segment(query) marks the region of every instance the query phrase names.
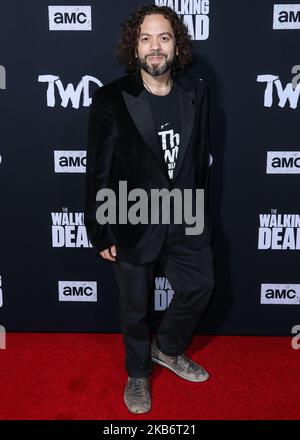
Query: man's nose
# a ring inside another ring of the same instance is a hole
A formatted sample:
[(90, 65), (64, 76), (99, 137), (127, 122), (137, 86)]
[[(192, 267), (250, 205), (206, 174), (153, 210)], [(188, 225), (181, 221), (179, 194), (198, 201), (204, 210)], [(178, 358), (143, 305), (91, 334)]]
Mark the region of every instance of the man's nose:
[(159, 39), (155, 39), (155, 38), (151, 41), (150, 48), (152, 50), (159, 50), (161, 49)]

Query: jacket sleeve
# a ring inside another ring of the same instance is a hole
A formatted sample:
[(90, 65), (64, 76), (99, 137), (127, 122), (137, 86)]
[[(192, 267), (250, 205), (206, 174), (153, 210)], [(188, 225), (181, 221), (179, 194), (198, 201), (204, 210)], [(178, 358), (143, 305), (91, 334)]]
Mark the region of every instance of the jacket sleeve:
[(200, 105), (200, 114), (199, 119), (200, 125), (198, 142), (197, 143), (197, 151), (196, 155), (197, 159), (198, 185), (198, 188), (207, 189), (209, 173), (209, 164), (210, 142), (209, 115), (209, 92), (208, 87), (204, 81), (203, 82), (204, 88)]
[(84, 213), (84, 223), (87, 230), (88, 237), (93, 247), (99, 252), (109, 247), (116, 242), (109, 222), (103, 225), (98, 223), (96, 217), (96, 211), (101, 202), (96, 201), (96, 194), (98, 190), (109, 187), (109, 180), (114, 151), (117, 140), (117, 129), (114, 123), (113, 115), (108, 105), (102, 97), (104, 95), (100, 93), (98, 88), (92, 96), (92, 101), (89, 112), (87, 149), (86, 170)]

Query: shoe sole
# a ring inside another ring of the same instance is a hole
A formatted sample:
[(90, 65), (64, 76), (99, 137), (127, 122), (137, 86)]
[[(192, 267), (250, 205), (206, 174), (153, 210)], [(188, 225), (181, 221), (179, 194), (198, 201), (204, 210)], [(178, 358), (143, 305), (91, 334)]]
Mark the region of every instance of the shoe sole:
[(161, 365), (169, 369), (176, 374), (182, 378), (188, 380), (188, 381), (197, 382), (203, 382), (209, 379), (209, 373), (208, 376), (206, 378), (202, 379), (192, 379), (185, 376), (179, 373), (178, 371), (168, 364), (160, 360), (153, 357), (152, 356), (152, 361)]
[(125, 396), (122, 397), (124, 397), (124, 401), (126, 405), (126, 406), (129, 411), (130, 412), (134, 414), (138, 414), (145, 413), (149, 412), (151, 409), (151, 398), (150, 400), (150, 404), (149, 409), (145, 410), (146, 411), (142, 410), (134, 411), (130, 409), (130, 406), (128, 402), (127, 401)]

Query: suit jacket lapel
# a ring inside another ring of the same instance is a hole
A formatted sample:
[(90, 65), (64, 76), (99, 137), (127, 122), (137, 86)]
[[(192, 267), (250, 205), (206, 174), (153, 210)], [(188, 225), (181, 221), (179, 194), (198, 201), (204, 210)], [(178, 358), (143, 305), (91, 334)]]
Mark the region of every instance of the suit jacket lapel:
[(123, 96), (129, 112), (139, 132), (143, 138), (147, 147), (149, 148), (151, 152), (162, 171), (165, 176), (168, 177), (167, 168), (160, 145), (159, 138), (152, 113), (150, 105), (146, 95), (146, 91), (144, 89), (139, 96), (135, 97), (131, 95), (124, 91), (122, 91)]
[[(139, 69), (136, 74), (127, 77), (124, 85), (122, 89), (122, 94), (128, 110), (138, 130), (155, 159), (163, 174), (170, 184), (167, 166), (165, 162), (162, 149), (149, 102), (147, 96)], [(174, 78), (178, 85), (179, 95), (179, 107), (180, 117), (182, 124), (180, 136), (180, 142), (176, 164), (172, 181), (174, 183), (178, 176), (191, 135), (194, 123), (195, 109), (195, 85), (188, 81), (187, 82), (181, 81), (176, 75)]]
[(182, 122), (181, 129), (180, 138), (180, 142), (176, 164), (173, 177), (173, 182), (175, 182), (179, 174), (184, 158), (185, 153), (188, 147), (194, 124), (195, 114), (195, 84), (190, 89), (186, 90), (181, 87), (178, 88), (179, 92), (179, 104), (180, 118)]

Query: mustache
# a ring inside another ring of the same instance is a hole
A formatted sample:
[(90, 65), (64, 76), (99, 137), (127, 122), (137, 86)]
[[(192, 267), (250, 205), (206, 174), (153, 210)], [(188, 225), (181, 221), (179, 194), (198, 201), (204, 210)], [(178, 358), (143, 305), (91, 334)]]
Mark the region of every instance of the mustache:
[(145, 57), (158, 56), (166, 56), (164, 54), (160, 53), (152, 53), (154, 54), (150, 54)]

